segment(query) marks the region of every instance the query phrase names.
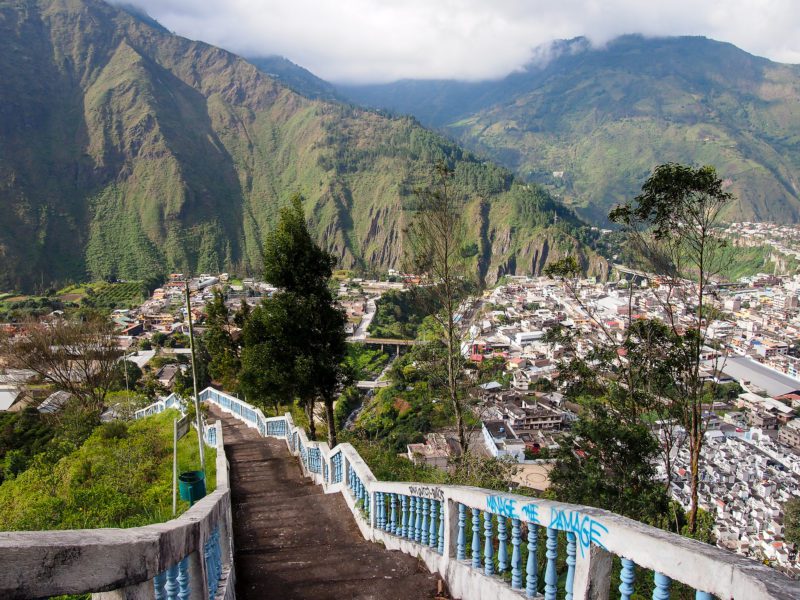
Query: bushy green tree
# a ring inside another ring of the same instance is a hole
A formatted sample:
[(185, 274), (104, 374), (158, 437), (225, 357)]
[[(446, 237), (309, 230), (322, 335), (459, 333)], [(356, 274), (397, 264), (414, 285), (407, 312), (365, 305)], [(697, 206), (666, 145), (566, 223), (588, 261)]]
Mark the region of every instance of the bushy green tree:
[(664, 487), (656, 481), (653, 463), (658, 454), (657, 442), (645, 425), (621, 421), (603, 402), (589, 400), (584, 416), (578, 420), (558, 451), (555, 467), (550, 473), (551, 491), (561, 501), (600, 507), (639, 520), (655, 523), (667, 511), (668, 499)]
[(239, 347), (232, 335), (229, 310), (226, 305), (222, 291), (217, 289), (213, 291), (213, 296), (206, 306), (205, 331), (203, 335), (203, 343), (210, 359), (208, 363), (208, 372), (210, 376), (221, 384), (223, 388), (234, 393), (238, 387), (238, 374), (241, 367), (239, 352)]
[(299, 398), (308, 413), (310, 437), (315, 438), (314, 406), (317, 400), (322, 400), (325, 405), (329, 444), (336, 445), (336, 426), (333, 405), (344, 379), (343, 363), (346, 351), (345, 314), (336, 304), (329, 285), (335, 258), (315, 243), (308, 230), (302, 207), (302, 198), (297, 194), (288, 206), (282, 208), (277, 226), (266, 238), (264, 257), (264, 275), (266, 280), (280, 290), (266, 300), (249, 315), (243, 331), (243, 340), (241, 382), (244, 390), (253, 400), (262, 401)]
[(793, 498), (786, 503), (783, 508), (784, 512), (784, 536), (787, 541), (800, 546), (800, 498)]

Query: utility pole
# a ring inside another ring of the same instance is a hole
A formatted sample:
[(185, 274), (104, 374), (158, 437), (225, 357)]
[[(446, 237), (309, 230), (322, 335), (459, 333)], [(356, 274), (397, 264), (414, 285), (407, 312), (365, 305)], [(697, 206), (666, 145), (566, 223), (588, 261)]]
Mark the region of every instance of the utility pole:
[(193, 333), (192, 317), (190, 299), (189, 282), (187, 278), (185, 281), (185, 292), (190, 344), (191, 360), (195, 408), (196, 414), (196, 425), (198, 433), (199, 453), (201, 465), (201, 471), (205, 471), (204, 445), (203, 436), (203, 430), (197, 385), (196, 368), (195, 347)]

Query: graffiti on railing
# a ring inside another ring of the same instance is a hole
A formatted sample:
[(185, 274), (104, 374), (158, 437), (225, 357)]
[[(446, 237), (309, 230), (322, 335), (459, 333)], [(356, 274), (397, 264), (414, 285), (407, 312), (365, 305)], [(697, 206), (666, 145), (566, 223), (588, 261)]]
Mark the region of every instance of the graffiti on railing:
[(540, 506), (535, 503), (520, 503), (517, 499), (499, 495), (492, 495), (486, 497), (486, 511), (507, 518), (519, 518), (529, 523), (574, 533), (580, 546), (582, 555), (593, 544), (604, 549), (603, 538), (608, 531), (606, 527), (594, 519), (575, 510), (566, 510), (553, 506), (550, 510), (550, 518), (548, 523), (541, 520)]
[(487, 511), (497, 515), (509, 518), (518, 518), (518, 515), (516, 511), (517, 502), (515, 499), (497, 495), (493, 495), (486, 498)]
[(579, 543), (582, 555), (592, 544), (605, 549), (603, 542), (603, 537), (609, 529), (594, 519), (575, 510), (566, 510), (555, 507), (551, 507), (551, 512), (550, 527), (560, 530), (574, 533)]
[(444, 499), (444, 492), (440, 487), (417, 486), (409, 486), (409, 495), (419, 497), (433, 499), (441, 501)]

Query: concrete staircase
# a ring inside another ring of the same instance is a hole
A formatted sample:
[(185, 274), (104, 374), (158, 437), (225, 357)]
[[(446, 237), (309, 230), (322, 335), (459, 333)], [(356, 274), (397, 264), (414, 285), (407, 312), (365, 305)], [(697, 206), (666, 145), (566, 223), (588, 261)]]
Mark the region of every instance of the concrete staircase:
[(365, 540), (358, 528), (341, 494), (327, 494), (303, 475), (298, 460), (289, 453), (284, 440), (264, 438), (240, 421), (212, 406), (210, 418), (222, 420), (225, 449), (230, 464), (234, 546), (234, 559), (237, 575), (236, 594), (238, 599), (382, 599), (430, 599), (436, 596), (438, 577), (430, 573), (424, 564), (417, 559), (397, 551), (387, 551), (382, 546)]

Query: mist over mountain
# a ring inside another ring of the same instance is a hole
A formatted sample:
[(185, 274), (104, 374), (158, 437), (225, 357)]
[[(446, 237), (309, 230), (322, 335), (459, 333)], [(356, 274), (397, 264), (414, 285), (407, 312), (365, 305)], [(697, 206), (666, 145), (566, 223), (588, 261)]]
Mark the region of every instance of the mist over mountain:
[(4, 217), (0, 235), (0, 289), (28, 289), (88, 278), (146, 279), (177, 269), (191, 273), (231, 270), (244, 274), (260, 270), (263, 236), (275, 222), (279, 208), (296, 192), (304, 194), (306, 213), (317, 238), (340, 258), (340, 266), (368, 271), (403, 266), (403, 231), (414, 207), (414, 189), (428, 183), (434, 162), (444, 158), (454, 169), (455, 190), (463, 200), (469, 238), (464, 250), (479, 277), (490, 282), (506, 272), (539, 272), (549, 259), (576, 251), (588, 270), (602, 270), (602, 261), (582, 244), (592, 236), (575, 215), (535, 186), (518, 183), (508, 171), (481, 160), (408, 118), (394, 118), (319, 98), (330, 98), (328, 87), (277, 59), (261, 63), (261, 70), (237, 56), (210, 45), (178, 37), (145, 16), (95, 0), (0, 0), (0, 204)]
[(416, 116), (422, 124), (437, 128), (472, 151), (501, 163), (529, 181), (541, 183), (591, 221), (603, 223), (610, 206), (634, 196), (654, 166), (668, 161), (715, 165), (739, 200), (724, 215), (730, 220), (800, 221), (800, 66), (780, 64), (747, 53), (729, 44), (700, 37), (646, 38), (630, 34), (595, 49), (583, 38), (554, 43), (539, 54), (547, 57), (499, 80), (478, 82), (406, 80), (384, 85), (338, 86), (339, 93), (359, 104)]

